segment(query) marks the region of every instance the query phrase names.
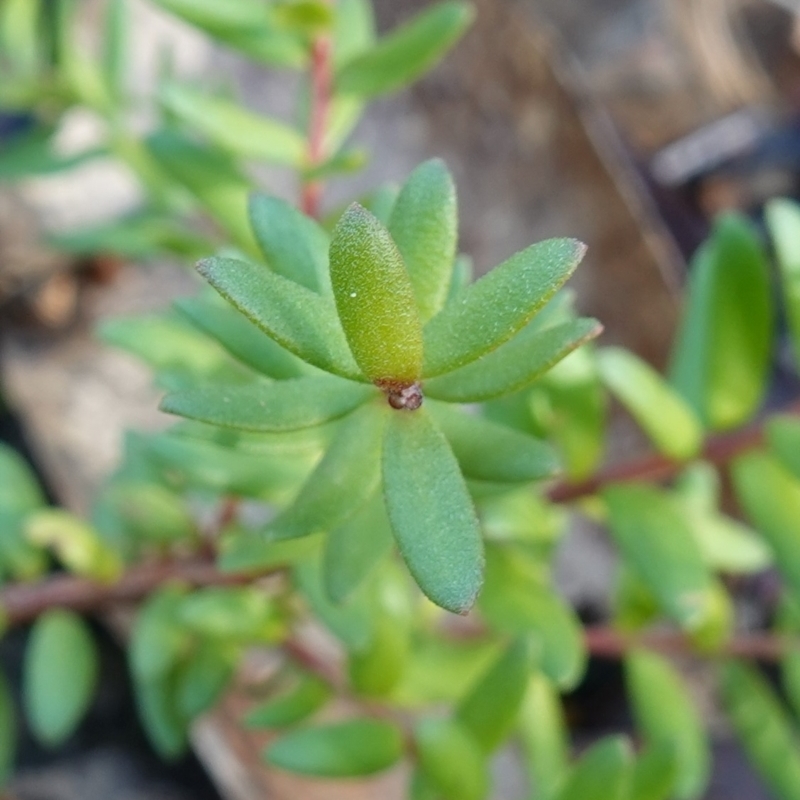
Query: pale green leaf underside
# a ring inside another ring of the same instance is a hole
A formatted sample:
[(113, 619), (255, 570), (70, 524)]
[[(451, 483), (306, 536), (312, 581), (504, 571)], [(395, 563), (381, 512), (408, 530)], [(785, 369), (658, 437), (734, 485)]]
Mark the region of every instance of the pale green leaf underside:
[(216, 290), (279, 344), (305, 361), (326, 371), (349, 378), (360, 379), (361, 373), (352, 357), (334, 307), (331, 301), (294, 282), (272, 272), (265, 267), (239, 260), (223, 258), (210, 258), (199, 263), (198, 269)]
[(483, 402), (520, 390), (535, 380), (581, 345), (599, 335), (603, 327), (595, 320), (587, 318), (564, 323), (545, 330), (537, 330), (532, 323), (508, 341), (473, 362), (440, 376), (426, 381), (424, 385), (424, 393), (436, 399), (458, 403)]
[(392, 412), (387, 426), (383, 456), (384, 496), (395, 539), (410, 571), (424, 593), (435, 603), (453, 612), (464, 613), (473, 605), (483, 579), (483, 546), (477, 516), (455, 457), (443, 434), (433, 423), (424, 409), (411, 412)]
[(578, 265), (585, 251), (585, 245), (570, 239), (553, 239), (533, 245), (518, 253), (466, 288), (426, 324), (424, 331), (424, 377), (433, 377), (462, 367), (503, 344), (524, 327), (566, 281)]
[(378, 219), (358, 204), (351, 204), (334, 229), (330, 251), (330, 273), (339, 317), (352, 353), (363, 372), (373, 381), (390, 381), (398, 383), (411, 383), (419, 379), (422, 359), (422, 329), (409, 276), (399, 252), (388, 231)]
[(160, 407), (164, 412), (215, 425), (256, 432), (272, 432), (296, 430), (321, 424), (349, 413), (375, 393), (374, 387), (346, 381), (327, 374), (280, 381), (228, 386), (211, 385), (175, 392), (165, 396)]

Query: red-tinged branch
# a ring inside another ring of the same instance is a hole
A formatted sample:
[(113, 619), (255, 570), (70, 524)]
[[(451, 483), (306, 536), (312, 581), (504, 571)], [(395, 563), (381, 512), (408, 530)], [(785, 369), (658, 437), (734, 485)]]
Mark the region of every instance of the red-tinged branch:
[[(567, 482), (558, 483), (549, 490), (548, 497), (553, 503), (567, 503), (596, 494), (607, 486), (621, 482), (644, 481), (654, 483), (664, 482), (678, 475), (686, 466), (685, 462), (674, 461), (660, 455), (649, 455), (642, 458), (610, 467), (583, 481), (573, 483)], [(708, 438), (698, 458), (720, 466), (725, 465), (741, 454), (761, 447), (764, 443), (764, 421), (733, 432)], [(800, 414), (800, 403), (795, 402), (781, 411), (786, 414)]]
[(99, 611), (111, 605), (140, 601), (164, 584), (173, 581), (183, 582), (193, 587), (239, 585), (252, 580), (253, 575), (221, 573), (209, 559), (193, 559), (193, 560), (147, 563), (132, 567), (114, 584), (105, 584), (69, 575), (58, 575), (36, 582), (14, 584), (0, 590), (0, 620), (12, 626), (29, 623), (51, 608), (64, 608), (83, 613)]
[[(315, 39), (312, 46), (311, 61), (311, 89), (308, 140), (307, 169), (318, 166), (325, 160), (325, 137), (330, 107), (333, 77), (332, 72), (332, 40), (329, 34), (320, 34)], [(304, 213), (315, 218), (319, 218), (322, 189), (322, 183), (317, 180), (304, 182), (302, 190), (301, 207)]]

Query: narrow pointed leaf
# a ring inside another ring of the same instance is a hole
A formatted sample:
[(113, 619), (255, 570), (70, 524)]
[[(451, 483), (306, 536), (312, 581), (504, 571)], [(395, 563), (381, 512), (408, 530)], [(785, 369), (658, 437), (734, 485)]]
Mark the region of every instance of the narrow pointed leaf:
[(800, 537), (800, 482), (789, 473), (774, 457), (761, 453), (754, 453), (743, 456), (734, 463), (733, 474), (737, 496), (747, 516), (763, 536), (774, 553), (776, 567), (795, 593), (800, 593), (800, 548), (796, 545)]
[(371, 0), (340, 0), (336, 6), (336, 16), (334, 28), (334, 62), (337, 67), (351, 60), (356, 56), (369, 49), (375, 40), (375, 23)]
[(724, 667), (721, 686), (723, 704), (737, 736), (742, 745), (749, 760), (777, 800), (798, 800), (800, 796), (800, 762), (794, 728), (778, 698), (764, 679), (752, 667), (739, 662), (730, 662)]
[(402, 256), (409, 273), (421, 319), (423, 323), (436, 314), (444, 305), (448, 295), (456, 250), (458, 230), (456, 191), (452, 177), (441, 159), (433, 159), (422, 164), (414, 170), (402, 189), (393, 208), (388, 228)]
[(626, 800), (633, 767), (633, 756), (630, 746), (624, 737), (612, 737), (600, 741), (588, 750), (581, 758), (567, 778), (562, 788), (556, 796), (558, 800)]
[(374, 774), (390, 767), (402, 757), (404, 745), (402, 732), (393, 724), (385, 721), (364, 718), (294, 731), (272, 743), (265, 752), (265, 758), (272, 765), (292, 772), (320, 777), (340, 778)]
[(105, 80), (113, 97), (120, 99), (124, 97), (125, 85), (124, 81), (127, 71), (128, 42), (127, 37), (128, 29), (128, 10), (126, 0), (110, 0), (106, 9), (103, 62)]
[(425, 381), (425, 393), (434, 398), (459, 403), (484, 402), (522, 389), (539, 377), (580, 346), (598, 335), (603, 327), (595, 320), (586, 318), (569, 322), (544, 330), (539, 330), (530, 324), (510, 340), (480, 358), (453, 371)]
[(600, 376), (609, 389), (629, 411), (661, 453), (676, 460), (684, 460), (696, 455), (702, 443), (703, 433), (700, 423), (691, 407), (660, 376), (654, 369), (631, 353), (621, 348), (603, 348), (596, 354)]
[(188, 662), (178, 674), (178, 684), (176, 694), (176, 705), (181, 716), (190, 720), (205, 712), (215, 704), (232, 679), (238, 660), (239, 652), (227, 642), (210, 639), (200, 643), (192, 654)]
[(765, 217), (773, 243), (781, 278), (783, 293), (782, 300), (788, 322), (796, 364), (800, 365), (800, 207), (795, 201), (787, 199), (774, 199), (767, 204)]
[(456, 613), (464, 613), (473, 605), (482, 581), (484, 555), (478, 519), (457, 462), (444, 436), (423, 410), (392, 412), (387, 425), (383, 456), (384, 496), (395, 539), (409, 569), (422, 590), (434, 603)]
[(523, 433), (493, 422), (475, 414), (470, 414), (443, 406), (437, 406), (431, 413), (450, 444), (465, 477), (476, 480), (503, 483), (527, 482), (553, 476), (558, 472), (559, 465), (555, 452), (549, 444)]
[(410, 384), (419, 379), (422, 359), (422, 332), (411, 283), (401, 256), (385, 227), (370, 213), (356, 203), (347, 209), (334, 230), (330, 251), (331, 278), (339, 316), (352, 353), (361, 370), (373, 381), (385, 381), (389, 383)]
[(255, 324), (283, 347), (305, 361), (326, 371), (346, 377), (358, 379), (361, 374), (350, 352), (333, 304), (326, 298), (261, 266), (242, 261), (223, 258), (211, 258), (199, 263), (198, 269), (214, 288)]
[(302, 721), (324, 706), (332, 696), (332, 689), (317, 677), (304, 674), (289, 691), (269, 700), (250, 711), (245, 718), (245, 725), (250, 728), (261, 729), (284, 728)]
[(473, 8), (465, 2), (442, 2), (424, 11), (409, 22), (395, 30), (382, 39), (372, 48), (344, 64), (336, 76), (336, 88), (341, 92), (370, 97), (395, 91), (409, 84), (433, 67), (459, 38), (470, 24), (474, 16)]
[(268, 195), (254, 194), (250, 199), (249, 214), (254, 233), (268, 265), (273, 271), (318, 293), (330, 293), (330, 278), (328, 264), (329, 239), (324, 230), (314, 221), (283, 200)]
[(95, 646), (87, 625), (74, 613), (62, 610), (53, 610), (40, 617), (33, 629), (26, 654), (24, 672), (24, 700), (26, 715), (34, 735), (44, 746), (55, 747), (65, 741), (73, 732), (83, 717), (90, 703), (96, 684), (98, 666)]
[(273, 541), (298, 537), (331, 530), (342, 524), (365, 505), (376, 489), (380, 479), (380, 459), (383, 430), (387, 412), (383, 406), (369, 404), (362, 407), (339, 427), (336, 437), (322, 460), (303, 485), (294, 503), (269, 523), (264, 532), (266, 537)]
[(164, 108), (188, 127), (220, 148), (235, 156), (296, 167), (301, 165), (305, 157), (305, 141), (298, 131), (283, 123), (248, 110), (237, 103), (221, 97), (215, 97), (176, 82), (168, 82), (159, 88), (159, 99)]
[(164, 412), (220, 426), (258, 432), (290, 431), (314, 426), (345, 415), (359, 406), (375, 392), (372, 387), (345, 381), (332, 376), (308, 377), (272, 382), (259, 382), (242, 386), (226, 386), (212, 385), (170, 393), (162, 400), (160, 408)]
[(716, 222), (711, 238), (701, 247), (693, 262), (688, 301), (672, 358), (671, 381), (692, 407), (706, 426), (714, 430), (733, 427), (749, 418), (761, 402), (769, 375), (773, 333), (773, 315), (770, 283), (765, 253), (751, 224), (743, 217), (727, 213)]
[(532, 664), (529, 646), (525, 640), (517, 640), (506, 649), (458, 706), (456, 717), (464, 727), (473, 737), (484, 752), (491, 753), (503, 742), (513, 727), (526, 691)]
[(477, 359), (510, 339), (528, 323), (572, 274), (585, 253), (585, 246), (575, 240), (556, 239), (535, 244), (518, 253), (469, 286), (427, 323), (424, 330), (424, 376), (432, 377), (454, 370)]
[(675, 755), (677, 770), (674, 793), (679, 800), (688, 800), (702, 796), (708, 782), (710, 771), (710, 756), (708, 740), (694, 701), (677, 673), (666, 660), (656, 654), (641, 650), (633, 650), (626, 659), (626, 679), (637, 724), (647, 743), (655, 747), (671, 747)]
[(3, 674), (0, 672), (0, 788), (4, 787), (11, 777), (16, 751), (16, 739), (17, 735), (15, 713), (11, 690)]

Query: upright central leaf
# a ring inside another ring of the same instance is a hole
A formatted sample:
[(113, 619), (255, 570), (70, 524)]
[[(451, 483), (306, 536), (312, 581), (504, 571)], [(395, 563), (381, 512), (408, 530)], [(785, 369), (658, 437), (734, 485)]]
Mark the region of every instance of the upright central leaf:
[(347, 340), (355, 360), (366, 376), (376, 384), (394, 388), (413, 384), (420, 378), (422, 359), (422, 331), (411, 282), (400, 254), (388, 231), (373, 215), (357, 204), (352, 204), (346, 211), (334, 231), (330, 252), (331, 279), (338, 311)]

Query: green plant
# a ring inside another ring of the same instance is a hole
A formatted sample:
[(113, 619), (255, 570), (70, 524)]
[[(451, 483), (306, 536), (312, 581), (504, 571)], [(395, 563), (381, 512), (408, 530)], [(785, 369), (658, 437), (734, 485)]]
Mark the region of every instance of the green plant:
[[(785, 412), (743, 428), (762, 407), (776, 343), (770, 261), (752, 224), (735, 214), (721, 218), (696, 258), (668, 380), (629, 352), (585, 344), (600, 333), (599, 323), (577, 317), (564, 283), (584, 253), (581, 244), (562, 239), (531, 246), (473, 282), (457, 246), (456, 192), (448, 170), (436, 159), (418, 166), (398, 192), (386, 189), (320, 223), (321, 182), (350, 161), (341, 143), (367, 99), (417, 78), (460, 35), (471, 13), (458, 2), (436, 5), (403, 29), (374, 43), (367, 2), (161, 0), (168, 8), (253, 57), (311, 71), (307, 141), (222, 99), (166, 83), (161, 100), (194, 138), (159, 131), (150, 154), (167, 153), (175, 181), (218, 220), (234, 248), (200, 262), (199, 270), (210, 286), (161, 316), (111, 321), (102, 335), (153, 365), (167, 412), (185, 418), (163, 434), (128, 434), (122, 465), (98, 497), (88, 521), (46, 506), (34, 479), (13, 452), (0, 450), (0, 572), (12, 582), (0, 594), (9, 626), (36, 620), (27, 656), (24, 701), (33, 732), (52, 746), (69, 736), (90, 701), (96, 663), (90, 634), (77, 612), (134, 596), (143, 601), (131, 635), (130, 664), (142, 718), (156, 749), (170, 757), (185, 749), (188, 725), (224, 692), (246, 648), (265, 645), (283, 651), (283, 666), (243, 724), (277, 732), (264, 757), (276, 767), (328, 779), (365, 775), (408, 761), (411, 797), (477, 800), (490, 792), (490, 757), (513, 740), (519, 742), (533, 797), (553, 800), (649, 800), (702, 797), (711, 767), (707, 733), (682, 677), (663, 652), (678, 651), (718, 662), (720, 698), (749, 757), (778, 799), (800, 797), (800, 760), (795, 739), (800, 700), (797, 594), (800, 590), (800, 421)], [(607, 527), (620, 555), (611, 625), (586, 628), (552, 585), (553, 550), (569, 524), (566, 506)], [(626, 736), (606, 737), (573, 761), (558, 693), (578, 685), (589, 653), (621, 658), (641, 745), (634, 749)], [(797, 294), (799, 207), (775, 200), (766, 215), (795, 353), (800, 353)], [(732, 578), (777, 568), (784, 585), (771, 634), (744, 632), (734, 615)], [(283, 159), (302, 172), (302, 212), (224, 171), (231, 150), (241, 156)], [(629, 412), (660, 455), (601, 470), (611, 397)], [(343, 671), (321, 660), (301, 631), (310, 618), (334, 635), (346, 657)], [(13, 759), (14, 704), (0, 682), (0, 775), (7, 776)], [(779, 660), (788, 707), (747, 659)], [(730, 465), (735, 494), (752, 528), (723, 508), (720, 477)], [(339, 693), (360, 710), (332, 723), (313, 719)], [(52, 557), (72, 575), (42, 578)]]

